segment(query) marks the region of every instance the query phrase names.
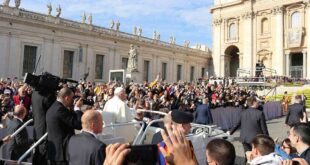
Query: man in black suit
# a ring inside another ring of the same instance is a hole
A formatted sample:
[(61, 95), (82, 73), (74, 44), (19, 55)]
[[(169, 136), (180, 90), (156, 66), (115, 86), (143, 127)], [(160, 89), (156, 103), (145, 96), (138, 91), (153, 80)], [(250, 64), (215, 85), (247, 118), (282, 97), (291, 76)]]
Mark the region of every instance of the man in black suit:
[(249, 108), (241, 112), (241, 117), (239, 123), (233, 128), (232, 128), (230, 132), (227, 133), (232, 134), (240, 127), (241, 127), (240, 138), (244, 148), (244, 152), (251, 151), (252, 149), (251, 143), (254, 138), (255, 138), (257, 134), (262, 134), (269, 135), (266, 123), (265, 117), (263, 112), (257, 109), (256, 109), (258, 105), (257, 101), (255, 97), (249, 97), (247, 100), (247, 104)]
[[(31, 142), (28, 137), (28, 134), (26, 128), (14, 136), (12, 140), (6, 145), (7, 150), (5, 154), (5, 157), (6, 159), (17, 160), (28, 150), (31, 144)], [(8, 128), (8, 134), (12, 134), (19, 128), (24, 124), (23, 121), (27, 115), (27, 111), (25, 107), (21, 105), (17, 105), (14, 109), (14, 118), (11, 120), (9, 120), (7, 130)]]
[(288, 133), (289, 138), (293, 147), (295, 147), (298, 153), (299, 157), (305, 159), (309, 165), (310, 163), (310, 126), (304, 123), (300, 123), (291, 127), (291, 128)]
[(296, 95), (295, 98), (295, 103), (289, 106), (288, 107), (288, 113), (286, 117), (285, 124), (291, 127), (296, 124), (300, 123), (300, 119), (301, 120), (307, 117), (306, 112), (302, 104), (301, 95)]
[(106, 145), (100, 141), (96, 138), (96, 135), (102, 132), (103, 122), (102, 116), (98, 111), (92, 110), (88, 110), (83, 114), (82, 119), (82, 132), (79, 134), (72, 136), (69, 141), (68, 146), (68, 157), (69, 165), (102, 165), (104, 161), (105, 157), (105, 151)]
[(213, 122), (213, 120), (212, 116), (208, 103), (208, 98), (204, 98), (202, 101), (202, 104), (197, 106), (195, 117), (195, 123), (199, 124), (203, 124), (205, 125), (214, 123)]
[[(46, 90), (41, 89), (43, 90), (34, 90), (34, 91), (31, 98), (32, 110), (34, 122), (34, 141), (36, 141), (40, 139), (46, 132), (46, 113), (50, 106), (54, 103), (56, 99), (56, 95), (54, 91)], [(36, 147), (33, 159), (32, 161), (33, 165), (47, 165), (46, 152), (47, 154), (47, 148), (46, 144), (47, 142), (45, 139), (40, 145)]]
[[(50, 165), (67, 165), (68, 163), (66, 158), (66, 154), (67, 144), (71, 136), (74, 135), (74, 129), (81, 130), (81, 117), (83, 113), (79, 110), (72, 111), (73, 101), (73, 97), (74, 95), (71, 89), (65, 87), (60, 90), (58, 94), (57, 99), (53, 104), (48, 110), (46, 116), (46, 120), (48, 136), (48, 145), (47, 143), (48, 150), (47, 154), (48, 156), (48, 160)], [(80, 105), (81, 99), (76, 103)]]

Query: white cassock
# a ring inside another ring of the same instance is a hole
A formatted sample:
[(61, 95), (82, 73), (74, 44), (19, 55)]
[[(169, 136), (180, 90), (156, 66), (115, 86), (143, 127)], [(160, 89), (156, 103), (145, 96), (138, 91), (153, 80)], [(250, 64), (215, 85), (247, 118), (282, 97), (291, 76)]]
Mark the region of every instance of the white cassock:
[[(110, 119), (112, 123), (121, 123), (128, 122), (132, 121), (134, 117), (126, 103), (119, 98), (118, 96), (114, 96), (112, 99), (108, 100), (104, 107), (103, 111), (106, 112), (110, 112), (112, 118)], [(106, 124), (108, 124), (107, 122)]]
[[(114, 96), (113, 98), (107, 101), (102, 112), (103, 122), (104, 120), (105, 125), (108, 125), (112, 123), (123, 123), (130, 122), (134, 119), (134, 115), (133, 114), (125, 102), (121, 100), (118, 96)], [(103, 133), (110, 133), (115, 135), (116, 136), (123, 137), (125, 138), (125, 142), (132, 142), (136, 135), (138, 131), (135, 129), (134, 125), (128, 125), (124, 126), (120, 126), (114, 129), (108, 128), (104, 128)]]

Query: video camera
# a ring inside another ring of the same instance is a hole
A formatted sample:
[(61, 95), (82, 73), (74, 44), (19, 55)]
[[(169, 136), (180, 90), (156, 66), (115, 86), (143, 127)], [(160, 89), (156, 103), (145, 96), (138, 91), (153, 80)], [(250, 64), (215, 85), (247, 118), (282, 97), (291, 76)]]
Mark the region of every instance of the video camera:
[(59, 88), (59, 83), (65, 83), (69, 82), (78, 84), (77, 83), (79, 82), (73, 80), (67, 79), (63, 79), (57, 76), (55, 76), (47, 72), (45, 72), (41, 75), (37, 76), (30, 73), (26, 73), (24, 79), (24, 83), (26, 83), (33, 87), (34, 88), (39, 91), (45, 90), (53, 92), (53, 91), (57, 91)]

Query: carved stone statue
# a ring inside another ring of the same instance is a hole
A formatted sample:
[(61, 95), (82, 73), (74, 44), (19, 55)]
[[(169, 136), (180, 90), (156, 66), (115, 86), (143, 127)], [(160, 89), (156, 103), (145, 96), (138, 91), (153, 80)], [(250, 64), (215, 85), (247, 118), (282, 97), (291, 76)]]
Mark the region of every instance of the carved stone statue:
[(173, 36), (171, 34), (169, 42), (171, 44), (173, 44)]
[(92, 25), (92, 15), (91, 13), (88, 17), (88, 21), (89, 25)]
[(137, 35), (137, 27), (135, 25), (133, 29), (133, 34), (136, 35)]
[(184, 43), (184, 47), (187, 47), (188, 49), (190, 42), (191, 41), (186, 41), (185, 39)]
[(10, 0), (3, 0), (3, 6), (9, 6)]
[(143, 28), (139, 27), (139, 31), (138, 36), (142, 37), (140, 36), (142, 36), (142, 29)]
[(116, 30), (119, 31), (120, 29), (120, 22), (118, 20), (116, 23)]
[(57, 14), (56, 15), (57, 18), (60, 17), (61, 13), (62, 10), (60, 4), (56, 9)]
[(82, 16), (82, 23), (85, 24), (86, 22), (86, 13), (84, 12)]
[(158, 31), (156, 38), (156, 40), (160, 40), (160, 33)]
[(111, 22), (110, 29), (114, 29), (115, 22), (113, 21), (115, 20), (111, 20)]
[(156, 29), (153, 33), (153, 38), (155, 41), (157, 34)]
[(22, 0), (15, 0), (15, 7), (18, 8), (20, 7), (21, 1)]
[(132, 72), (136, 72), (138, 71), (137, 66), (138, 57), (137, 56), (138, 54), (136, 49), (132, 43), (130, 46), (129, 54), (128, 52), (129, 56), (128, 63), (127, 71), (130, 73)]
[(47, 12), (48, 16), (51, 16), (52, 8), (52, 6), (50, 2), (47, 6), (48, 10), (48, 14)]

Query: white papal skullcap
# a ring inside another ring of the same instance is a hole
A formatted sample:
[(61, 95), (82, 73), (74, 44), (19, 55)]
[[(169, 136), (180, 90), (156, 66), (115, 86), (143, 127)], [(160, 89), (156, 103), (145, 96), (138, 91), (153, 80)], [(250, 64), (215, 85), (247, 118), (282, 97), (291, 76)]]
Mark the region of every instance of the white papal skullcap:
[(117, 87), (116, 89), (115, 87), (114, 94), (114, 95), (118, 95), (125, 89), (121, 87)]

